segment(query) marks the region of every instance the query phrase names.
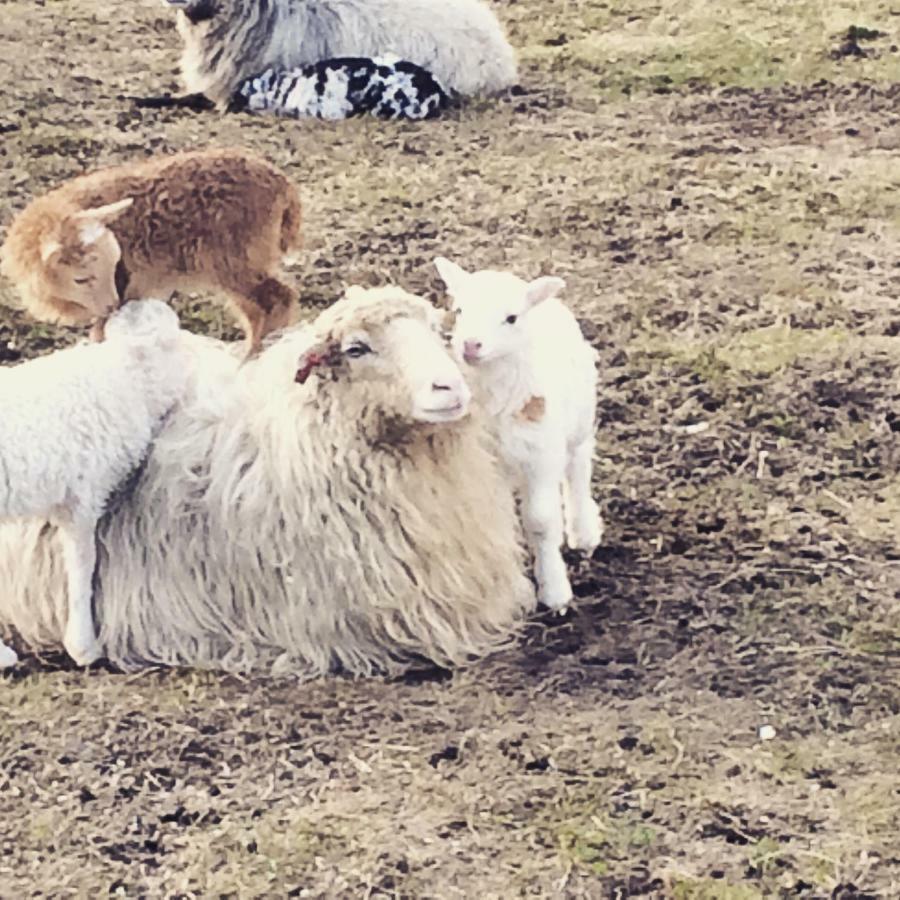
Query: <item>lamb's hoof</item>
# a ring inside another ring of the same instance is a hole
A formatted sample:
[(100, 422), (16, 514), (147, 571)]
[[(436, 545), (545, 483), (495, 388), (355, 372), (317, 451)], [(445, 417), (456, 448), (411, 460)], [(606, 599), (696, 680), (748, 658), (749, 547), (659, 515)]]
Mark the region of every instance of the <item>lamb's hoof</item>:
[(3, 644), (0, 644), (0, 670), (14, 666), (18, 661), (18, 657), (15, 651), (11, 648)]
[(573, 598), (573, 594), (570, 586), (566, 585), (565, 589), (551, 590), (543, 590), (539, 591), (538, 598), (539, 605), (544, 607), (561, 615), (566, 613)]
[(89, 666), (102, 657), (102, 649), (98, 641), (94, 639), (88, 643), (84, 643), (79, 641), (64, 641), (64, 645), (67, 652), (76, 664), (83, 667)]
[(568, 532), (566, 538), (567, 546), (573, 550), (581, 551), (588, 555), (592, 555), (602, 540), (604, 529), (602, 521), (598, 516), (596, 520), (588, 523), (586, 527), (574, 528)]

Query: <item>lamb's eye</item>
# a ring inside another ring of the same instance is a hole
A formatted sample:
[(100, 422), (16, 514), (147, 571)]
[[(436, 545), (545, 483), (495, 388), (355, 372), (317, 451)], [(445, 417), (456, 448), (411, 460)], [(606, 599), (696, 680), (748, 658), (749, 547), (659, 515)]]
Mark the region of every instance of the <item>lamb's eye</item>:
[(91, 282), (92, 279), (88, 276), (84, 277), (77, 277), (73, 278), (74, 283), (80, 285), (85, 285)]
[(514, 314), (510, 314), (505, 320), (506, 324), (515, 324), (518, 318), (518, 316)]
[(349, 345), (344, 351), (345, 355), (351, 358), (358, 358), (372, 352), (371, 348), (363, 342), (356, 342)]

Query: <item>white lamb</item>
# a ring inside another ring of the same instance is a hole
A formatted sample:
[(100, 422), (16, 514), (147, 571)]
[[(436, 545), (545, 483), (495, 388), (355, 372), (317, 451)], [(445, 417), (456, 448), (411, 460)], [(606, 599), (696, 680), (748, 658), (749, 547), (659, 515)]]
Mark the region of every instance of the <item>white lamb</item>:
[[(78, 664), (87, 666), (101, 655), (92, 614), (92, 581), (96, 560), (95, 529), (112, 493), (142, 462), (158, 427), (179, 396), (187, 377), (187, 356), (182, 355), (177, 315), (159, 300), (130, 301), (107, 320), (105, 341), (68, 348), (0, 371), (0, 517), (46, 517), (59, 527), (68, 591), (68, 612), (63, 645)], [(18, 661), (14, 651), (0, 641), (0, 669)]]
[(510, 273), (493, 271), (469, 273), (447, 259), (439, 258), (434, 262), (454, 301), (453, 349), (474, 369), (474, 385), (486, 410), (496, 418), (504, 458), (519, 482), (524, 529), (534, 557), (539, 602), (552, 609), (563, 610), (573, 597), (561, 550), (565, 522), (565, 535), (568, 547), (592, 553), (601, 540), (603, 528), (599, 510), (591, 495), (592, 459), (595, 435), (596, 353), (583, 336), (574, 316), (556, 296), (566, 283), (558, 277), (542, 277), (528, 283)]

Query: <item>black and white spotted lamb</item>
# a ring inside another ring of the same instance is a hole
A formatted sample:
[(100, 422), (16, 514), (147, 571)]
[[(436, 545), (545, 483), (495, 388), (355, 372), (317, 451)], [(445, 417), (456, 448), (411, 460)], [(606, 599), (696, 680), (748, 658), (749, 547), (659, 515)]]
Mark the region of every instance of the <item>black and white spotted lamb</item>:
[(234, 94), (228, 107), (229, 112), (269, 113), (288, 117), (338, 120), (368, 113), (378, 118), (419, 120), (434, 118), (450, 105), (451, 96), (426, 69), (392, 55), (375, 57), (342, 57), (324, 60), (311, 65), (287, 70), (270, 68), (245, 80)]

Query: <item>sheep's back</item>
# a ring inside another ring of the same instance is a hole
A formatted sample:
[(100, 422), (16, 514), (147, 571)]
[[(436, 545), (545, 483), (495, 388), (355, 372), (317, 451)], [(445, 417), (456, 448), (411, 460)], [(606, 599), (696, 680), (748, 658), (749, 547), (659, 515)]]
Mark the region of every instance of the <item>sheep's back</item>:
[(517, 77), (514, 53), (491, 9), (479, 0), (280, 0), (262, 5), (256, 0), (239, 0), (233, 3), (227, 19), (219, 23), (191, 26), (183, 16), (178, 23), (185, 42), (181, 71), (188, 91), (204, 93), (220, 103), (226, 103), (243, 80), (270, 67), (286, 69), (313, 64), (324, 59), (347, 56), (373, 57), (391, 52), (422, 67), (435, 76), (445, 89), (466, 95), (509, 87)]
[(296, 187), (284, 174), (257, 156), (234, 150), (216, 150), (185, 153), (103, 170), (80, 177), (64, 187), (80, 208), (100, 206), (131, 196), (135, 202), (111, 226), (121, 246), (123, 262), (129, 273), (128, 297), (137, 299), (169, 285), (177, 287), (184, 278), (192, 283), (198, 274), (208, 274), (216, 287), (220, 279), (242, 273), (248, 266), (265, 272), (281, 261), (281, 232), (285, 210), (299, 209)]

